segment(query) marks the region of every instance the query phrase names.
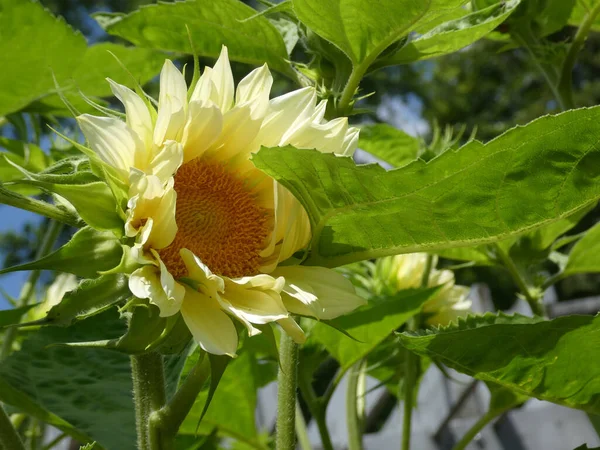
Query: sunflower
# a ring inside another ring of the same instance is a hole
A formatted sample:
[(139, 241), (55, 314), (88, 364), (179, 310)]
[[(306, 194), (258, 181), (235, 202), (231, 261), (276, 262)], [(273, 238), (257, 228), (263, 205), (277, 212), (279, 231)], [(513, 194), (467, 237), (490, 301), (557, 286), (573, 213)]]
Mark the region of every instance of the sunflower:
[(235, 355), (239, 339), (232, 318), (239, 320), (251, 336), (261, 332), (255, 325), (276, 322), (299, 343), (304, 340), (304, 332), (291, 317), (291, 313), (327, 320), (348, 312), (364, 303), (346, 278), (329, 268), (290, 265), (292, 255), (306, 248), (312, 238), (308, 216), (299, 202), (280, 184), (254, 167), (249, 156), (263, 147), (289, 146), (351, 156), (357, 145), (358, 130), (348, 126), (346, 117), (324, 121), (326, 101), (318, 103), (315, 89), (307, 87), (269, 100), (273, 79), (266, 64), (251, 72), (235, 87), (225, 46), (213, 68), (207, 67), (197, 82), (188, 89), (183, 74), (167, 59), (160, 74), (160, 91), (158, 103), (108, 79), (113, 92), (125, 107), (125, 121), (116, 116), (101, 117), (85, 114), (76, 118), (90, 146), (100, 163), (126, 190), (125, 224), (124, 231), (139, 267), (130, 275), (129, 288), (136, 297), (146, 298), (158, 307), (163, 317), (181, 313), (194, 338), (204, 350), (216, 354)]

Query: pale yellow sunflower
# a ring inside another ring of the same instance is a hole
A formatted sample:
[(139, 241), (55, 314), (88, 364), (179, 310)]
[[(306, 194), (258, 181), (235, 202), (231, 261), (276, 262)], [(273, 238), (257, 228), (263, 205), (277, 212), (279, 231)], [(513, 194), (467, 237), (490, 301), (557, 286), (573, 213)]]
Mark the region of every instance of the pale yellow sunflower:
[(128, 88), (108, 80), (115, 95), (125, 106), (126, 122), (116, 117), (79, 116), (78, 121), (90, 147), (104, 164), (128, 189), (125, 234), (134, 240), (133, 253), (142, 266), (131, 274), (129, 285), (134, 295), (157, 305), (163, 317), (180, 312), (197, 342), (210, 353), (234, 355), (239, 341), (232, 317), (245, 325), (251, 336), (260, 332), (254, 325), (277, 321), (298, 343), (304, 339), (304, 333), (289, 315), (295, 313), (327, 320), (348, 312), (364, 303), (348, 280), (329, 268), (279, 265), (308, 244), (312, 236), (309, 221), (301, 204), (283, 187), (253, 166), (249, 157), (263, 146), (288, 146), (350, 156), (357, 146), (358, 130), (348, 126), (346, 118), (324, 121), (326, 102), (318, 103), (314, 88), (301, 89), (269, 100), (272, 77), (266, 64), (251, 72), (235, 88), (226, 47), (214, 66), (206, 68), (195, 86), (188, 87), (181, 72), (169, 60), (165, 61), (160, 77), (160, 92), (157, 107)]
[[(425, 325), (431, 326), (446, 325), (462, 316), (466, 316), (470, 312), (472, 303), (468, 296), (470, 288), (466, 286), (455, 285), (454, 273), (450, 270), (436, 270), (437, 257), (434, 257), (428, 280), (428, 287), (441, 286), (434, 296), (425, 302), (422, 309), (425, 320)], [(426, 268), (428, 255), (424, 253), (413, 253), (384, 257), (376, 261), (373, 270), (373, 280), (377, 294), (393, 294), (401, 290), (421, 287), (424, 272)]]

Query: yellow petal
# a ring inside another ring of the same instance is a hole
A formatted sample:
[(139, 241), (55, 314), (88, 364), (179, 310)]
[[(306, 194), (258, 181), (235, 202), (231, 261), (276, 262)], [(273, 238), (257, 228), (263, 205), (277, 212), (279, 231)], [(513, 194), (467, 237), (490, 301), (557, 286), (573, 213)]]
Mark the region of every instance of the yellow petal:
[(251, 107), (251, 115), (254, 119), (263, 117), (267, 110), (269, 105), (269, 95), (273, 82), (273, 78), (266, 64), (261, 67), (254, 70), (238, 83), (236, 94), (236, 106), (247, 105)]
[(211, 103), (206, 103), (199, 101), (191, 101), (189, 104), (188, 115), (188, 119), (183, 131), (182, 142), (184, 146), (184, 163), (202, 155), (206, 149), (212, 145), (222, 132), (223, 126), (223, 117), (218, 107)]
[(207, 266), (195, 255), (189, 250), (184, 248), (180, 250), (180, 255), (183, 260), (188, 272), (188, 277), (199, 283), (200, 290), (206, 295), (213, 298), (218, 298), (220, 293), (224, 292), (225, 288), (225, 284), (223, 279), (217, 275), (213, 274)]
[(213, 92), (211, 98), (214, 103), (224, 112), (228, 111), (233, 106), (234, 92), (234, 81), (228, 57), (228, 52), (227, 47), (223, 46), (220, 55), (215, 64), (212, 71)]
[(303, 331), (301, 327), (291, 318), (286, 318), (288, 319), (283, 319), (276, 321), (288, 335), (298, 344), (303, 344), (306, 340), (306, 336)]
[(168, 140), (163, 147), (153, 159), (150, 163), (150, 172), (159, 178), (164, 184), (170, 177), (174, 176), (177, 170), (181, 165), (183, 161), (183, 147), (179, 142)]
[(138, 136), (148, 151), (152, 148), (153, 125), (151, 115), (147, 105), (136, 93), (127, 87), (117, 83), (110, 79), (107, 79), (111, 87), (112, 92), (121, 102), (125, 108), (126, 118), (126, 122), (129, 126)]
[(357, 295), (352, 283), (341, 274), (331, 269), (312, 266), (283, 266), (272, 272), (272, 276), (280, 276), (285, 278), (285, 284), (282, 295), (283, 300), (288, 310), (294, 313), (305, 314), (310, 310), (311, 315), (319, 319), (331, 319), (347, 313), (366, 303), (364, 299)]
[(127, 179), (130, 168), (134, 166), (135, 154), (144, 150), (142, 142), (139, 138), (126, 123), (120, 120), (108, 117), (98, 117), (86, 114), (84, 114), (76, 118), (91, 148), (97, 153), (101, 160), (118, 170), (123, 179)]
[(156, 146), (161, 147), (166, 140), (178, 140), (181, 136), (185, 124), (187, 101), (187, 86), (183, 76), (170, 60), (166, 60), (160, 75), (160, 88), (158, 114), (155, 126), (153, 139)]
[(239, 319), (248, 329), (250, 336), (261, 332), (250, 324), (263, 324), (287, 318), (288, 313), (281, 299), (280, 293), (284, 282), (281, 278), (277, 279), (264, 274), (254, 276), (232, 279), (224, 277), (225, 289), (220, 298), (221, 307)]
[(134, 295), (139, 298), (148, 298), (151, 303), (156, 305), (160, 310), (160, 317), (167, 317), (176, 314), (180, 309), (184, 294), (184, 287), (175, 282), (173, 278), (168, 272), (161, 261), (161, 268), (151, 265), (143, 266), (132, 273), (129, 280), (129, 288)]
[(181, 308), (181, 312), (184, 320), (194, 338), (201, 348), (206, 351), (213, 354), (234, 356), (236, 352), (238, 340), (235, 327), (228, 315), (221, 310), (216, 298), (211, 298), (187, 286), (186, 287), (185, 297)]

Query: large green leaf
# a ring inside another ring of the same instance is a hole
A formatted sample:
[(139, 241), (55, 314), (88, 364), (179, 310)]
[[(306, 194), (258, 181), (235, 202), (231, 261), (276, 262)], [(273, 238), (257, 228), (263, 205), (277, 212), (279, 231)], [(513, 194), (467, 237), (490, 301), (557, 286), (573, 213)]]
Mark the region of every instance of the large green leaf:
[(107, 271), (119, 265), (123, 254), (122, 246), (112, 233), (97, 231), (89, 227), (85, 227), (77, 232), (69, 242), (54, 252), (36, 261), (7, 268), (0, 270), (0, 274), (23, 270), (55, 270), (74, 274), (83, 278), (96, 278), (101, 271)]
[[(160, 70), (165, 59), (165, 55), (155, 50), (124, 46), (116, 43), (100, 43), (91, 46), (87, 49), (76, 68), (67, 79), (59, 81), (60, 87), (63, 93), (70, 102), (83, 111), (97, 112), (90, 109), (82, 100), (80, 91), (89, 97), (108, 97), (113, 95), (109, 85), (106, 81), (107, 77), (121, 84), (132, 86), (134, 80), (143, 85), (154, 77)], [(29, 106), (26, 110), (63, 115), (70, 115), (70, 113), (58, 95), (49, 95)]]
[[(255, 367), (256, 363), (252, 352), (242, 350), (237, 357), (230, 362), (220, 381), (210, 405), (200, 425), (200, 431), (208, 433), (215, 427), (222, 433), (241, 440), (255, 441), (257, 436), (255, 421), (256, 398)], [(204, 390), (198, 396), (190, 412), (179, 430), (179, 434), (190, 434), (194, 436), (197, 432), (198, 422), (203, 410), (210, 389), (206, 385)]]
[(255, 165), (282, 183), (303, 203), (312, 222), (313, 236), (308, 264), (333, 267), (356, 261), (387, 255), (476, 245), (504, 240), (566, 217), (600, 198), (600, 176), (594, 168), (600, 163), (600, 107), (570, 111), (554, 116), (545, 116), (526, 125), (514, 128), (486, 144), (472, 141), (456, 151), (447, 151), (429, 162), (417, 161), (398, 169), (387, 171), (376, 165), (356, 166), (351, 159), (309, 150), (297, 150), (291, 147), (263, 149), (252, 157)]
[(50, 112), (61, 115), (71, 115), (56, 94), (54, 77), (65, 95), (76, 103), (86, 106), (79, 96), (79, 88), (88, 96), (107, 96), (112, 94), (104, 78), (109, 77), (131, 86), (132, 81), (125, 71), (107, 51), (113, 52), (139, 82), (143, 83), (151, 79), (159, 70), (165, 57), (159, 53), (149, 49), (127, 48), (119, 44), (102, 43), (87, 48), (85, 38), (66, 24), (62, 19), (57, 19), (38, 2), (15, 0), (0, 0), (0, 52), (3, 64), (0, 76), (0, 85), (4, 87), (0, 93), (0, 116), (25, 108), (37, 112)]
[(199, 1), (190, 0), (172, 3), (161, 3), (142, 7), (129, 15), (97, 13), (93, 15), (108, 33), (121, 37), (139, 46), (177, 52), (191, 53), (190, 40), (185, 26), (189, 29), (195, 52), (202, 56), (217, 58), (223, 44), (228, 47), (230, 59), (237, 61), (258, 65), (266, 62), (273, 69), (290, 74), (291, 67), (286, 61), (288, 54), (282, 37), (275, 27), (263, 16), (258, 16), (256, 11), (238, 0)]
[(107, 450), (135, 449), (135, 423), (131, 393), (132, 385), (128, 356), (102, 349), (84, 349), (49, 345), (63, 342), (84, 341), (109, 337), (117, 337), (125, 332), (125, 322), (119, 319), (116, 309), (96, 317), (67, 328), (45, 327), (34, 333), (23, 342), (21, 350), (14, 353), (5, 360), (0, 367), (0, 383), (5, 383), (11, 390), (0, 389), (0, 400), (17, 407), (37, 405), (35, 416), (43, 419), (42, 412), (48, 411), (65, 420), (82, 434), (95, 440)]
[(571, 251), (565, 268), (563, 272), (564, 277), (578, 273), (595, 272), (600, 272), (600, 224), (597, 224), (589, 230), (588, 230), (584, 237), (576, 243)]
[(360, 134), (359, 147), (394, 167), (401, 167), (417, 159), (419, 150), (421, 145), (419, 139), (411, 136), (403, 131), (386, 124), (367, 125), (360, 129)]
[(394, 54), (377, 62), (374, 66), (379, 67), (400, 64), (406, 64), (416, 61), (432, 58), (457, 51), (480, 39), (490, 32), (507, 19), (518, 6), (522, 0), (510, 0), (505, 2), (499, 2), (493, 5), (441, 24), (407, 44)]
[(54, 90), (53, 73), (58, 80), (66, 79), (75, 69), (86, 50), (86, 43), (84, 37), (70, 28), (62, 19), (56, 19), (38, 2), (14, 0), (0, 0), (0, 53), (2, 57), (2, 70), (0, 70), (0, 116), (19, 110), (31, 102)]
[(379, 54), (416, 28), (436, 19), (463, 4), (466, 0), (431, 0), (425, 1), (403, 0), (381, 0), (374, 4), (368, 0), (293, 0), (294, 10), (301, 21), (323, 38), (333, 43), (345, 53), (355, 66), (363, 64), (370, 65)]
[(487, 314), (483, 316), (472, 316), (465, 320), (459, 318), (459, 323), (419, 334), (407, 332), (400, 334), (401, 343), (408, 349), (416, 353), (434, 358), (450, 367), (479, 379), (496, 383), (520, 394), (526, 395), (594, 413), (600, 412), (600, 366), (593, 357), (600, 343), (600, 316), (567, 316), (548, 321), (520, 316), (510, 316)]
[[(309, 342), (322, 344), (344, 369), (348, 368), (356, 362), (364, 357), (388, 336), (421, 310), (424, 303), (436, 292), (437, 288), (430, 289), (401, 291), (396, 295), (368, 305), (348, 315), (332, 320), (330, 325), (318, 321), (310, 332)], [(346, 336), (336, 329), (341, 329), (348, 333), (351, 337)]]

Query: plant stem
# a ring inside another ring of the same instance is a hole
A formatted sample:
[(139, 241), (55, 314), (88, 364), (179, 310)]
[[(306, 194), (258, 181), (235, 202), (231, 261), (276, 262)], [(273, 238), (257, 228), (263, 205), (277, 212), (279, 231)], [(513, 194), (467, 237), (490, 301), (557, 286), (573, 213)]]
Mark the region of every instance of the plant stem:
[(598, 4), (589, 11), (580, 25), (573, 40), (563, 63), (561, 73), (558, 82), (558, 89), (565, 102), (565, 106), (568, 110), (574, 107), (572, 87), (572, 73), (577, 57), (583, 46), (593, 24), (597, 16), (600, 12), (600, 4)]
[[(42, 238), (35, 256), (35, 261), (50, 253), (62, 229), (63, 224), (51, 220)], [(22, 307), (27, 306), (31, 298), (35, 291), (35, 288), (41, 274), (41, 270), (32, 270), (27, 280), (23, 286), (16, 307)], [(0, 353), (0, 361), (4, 360), (11, 353), (13, 343), (16, 338), (18, 331), (17, 327), (11, 327), (6, 330)]]
[(517, 285), (520, 291), (528, 303), (534, 315), (537, 315), (542, 317), (546, 317), (546, 314), (544, 306), (539, 295), (534, 295), (528, 285), (526, 281), (522, 276), (518, 268), (510, 256), (497, 244), (495, 244), (496, 251), (504, 266), (509, 272)]
[(158, 440), (162, 442), (163, 449), (172, 446), (172, 441), (175, 437), (182, 423), (193, 406), (198, 394), (210, 375), (210, 362), (203, 352), (199, 359), (187, 376), (181, 387), (177, 391), (169, 403), (158, 410), (151, 413), (150, 422), (150, 436), (158, 436)]
[(511, 36), (516, 42), (527, 50), (538, 70), (544, 77), (562, 111), (568, 109), (568, 99), (563, 97), (563, 93), (558, 89), (558, 74), (553, 66), (550, 66), (540, 61), (535, 52), (535, 47), (540, 45), (536, 37), (531, 30), (529, 25), (524, 25), (518, 29), (512, 32)]
[(350, 370), (348, 376), (348, 380), (346, 400), (347, 425), (348, 431), (348, 450), (363, 450), (362, 439), (364, 419), (365, 382), (365, 360), (361, 360), (353, 365)]
[(305, 421), (299, 404), (296, 402), (296, 419), (295, 425), (297, 438), (300, 445), (301, 450), (312, 450), (311, 442), (308, 435)]
[(321, 438), (323, 450), (333, 450), (333, 447), (326, 421), (326, 411), (327, 403), (322, 401), (322, 399), (317, 398), (310, 381), (306, 374), (301, 372), (299, 376), (299, 385), (304, 399), (317, 425)]
[(25, 450), (24, 445), (19, 436), (17, 432), (13, 426), (4, 408), (0, 404), (0, 448), (14, 450)]
[(453, 448), (452, 450), (464, 450), (467, 446), (484, 427), (495, 418), (498, 414), (490, 411), (481, 417), (467, 432), (461, 439)]
[(59, 208), (52, 204), (29, 197), (18, 194), (0, 186), (0, 204), (4, 204), (28, 211), (44, 216), (56, 221), (78, 228), (82, 227), (85, 224), (75, 216), (67, 211)]
[(286, 332), (281, 334), (280, 347), (280, 364), (278, 378), (278, 403), (276, 429), (276, 450), (294, 450), (296, 442), (295, 424), (297, 380), (298, 374), (298, 357), (299, 351), (298, 346)]
[(159, 439), (150, 433), (150, 417), (153, 412), (161, 409), (164, 405), (166, 400), (164, 372), (162, 355), (154, 352), (144, 354), (130, 356), (133, 384), (134, 403), (136, 416), (136, 427), (138, 442), (138, 450), (167, 450), (161, 444)]
[(416, 375), (417, 365), (419, 362), (419, 357), (407, 349), (406, 352), (404, 385), (404, 391), (402, 396), (404, 400), (403, 420), (402, 429), (402, 439), (401, 450), (410, 450), (411, 434), (411, 428), (413, 404), (414, 392), (416, 381)]

